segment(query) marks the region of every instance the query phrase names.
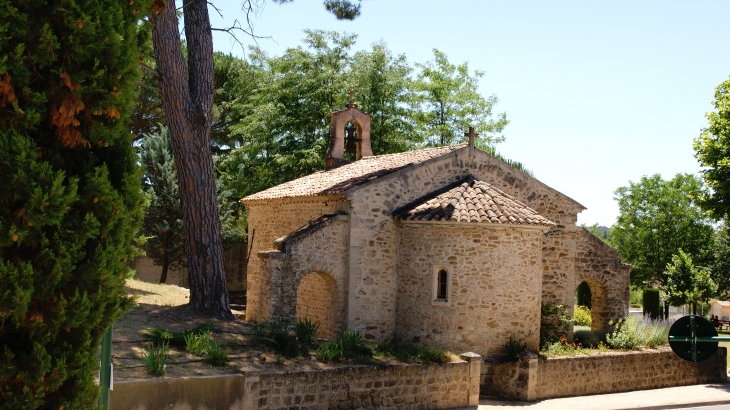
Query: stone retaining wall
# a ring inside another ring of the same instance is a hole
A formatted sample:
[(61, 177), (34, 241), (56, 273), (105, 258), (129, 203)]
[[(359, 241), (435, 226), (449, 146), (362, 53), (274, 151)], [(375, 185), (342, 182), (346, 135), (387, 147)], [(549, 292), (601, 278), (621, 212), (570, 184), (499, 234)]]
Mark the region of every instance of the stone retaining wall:
[(181, 410), (198, 409), (230, 409), (257, 410), (291, 408), (302, 410), (375, 408), (408, 409), (459, 408), (478, 405), (481, 356), (471, 353), (464, 353), (461, 361), (442, 364), (418, 365), (400, 365), (384, 367), (358, 366), (330, 369), (307, 370), (292, 372), (266, 372), (242, 369), (241, 374), (177, 379), (165, 379), (127, 381), (115, 384), (110, 396), (111, 410), (138, 410), (161, 409)]
[(569, 396), (623, 392), (628, 391), (707, 383), (727, 383), (726, 360), (727, 348), (719, 348), (716, 354), (705, 362), (691, 363), (680, 359), (668, 348), (651, 350), (607, 353), (590, 356), (571, 356), (542, 359), (531, 353), (522, 356), (518, 362), (506, 363), (483, 363), (481, 374), (481, 394), (492, 395), (527, 401)]

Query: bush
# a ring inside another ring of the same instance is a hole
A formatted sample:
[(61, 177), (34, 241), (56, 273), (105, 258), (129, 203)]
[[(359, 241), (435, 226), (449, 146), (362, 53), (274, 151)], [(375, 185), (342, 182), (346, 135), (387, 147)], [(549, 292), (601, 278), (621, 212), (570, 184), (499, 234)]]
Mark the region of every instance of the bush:
[(581, 330), (574, 333), (574, 343), (582, 345), (583, 347), (596, 348), (601, 344), (606, 344), (606, 333), (599, 331)]
[(559, 341), (561, 336), (565, 335), (569, 327), (570, 321), (567, 315), (567, 307), (563, 305), (557, 305), (549, 302), (542, 304), (541, 309), (540, 338), (540, 345), (541, 349), (545, 346)]
[(574, 310), (573, 321), (574, 325), (579, 326), (591, 326), (592, 322), (591, 317), (591, 310), (584, 306), (575, 306)]
[(325, 362), (330, 362), (337, 361), (341, 359), (343, 355), (343, 350), (342, 346), (340, 342), (330, 342), (319, 348), (317, 352), (319, 355), (321, 360)]
[(134, 254), (133, 243), (144, 211), (136, 157), (128, 125), (138, 73), (137, 67), (145, 37), (139, 23), (152, 1), (140, 0), (134, 3), (93, 0), (54, 2), (0, 0), (0, 136), (0, 317), (0, 409), (67, 408), (96, 408), (100, 389), (95, 381), (99, 368), (98, 351), (104, 333), (133, 305), (124, 288), (131, 269), (125, 264)]
[(214, 327), (214, 323), (206, 323), (184, 331), (185, 332), (171, 332), (161, 328), (157, 327), (148, 328), (146, 332), (142, 334), (144, 340), (153, 344), (158, 345), (162, 343), (166, 343), (172, 346), (180, 348), (186, 348), (188, 336), (193, 335), (198, 336), (206, 333), (210, 334)]
[(255, 324), (254, 329), (253, 342), (274, 349), (276, 353), (288, 358), (295, 357), (308, 352), (310, 347), (314, 347), (314, 335), (319, 328), (319, 324), (313, 322), (308, 319), (295, 321), (293, 332), (289, 322), (279, 319), (260, 322)]
[(519, 340), (514, 339), (511, 335), (508, 342), (505, 346), (505, 356), (506, 360), (511, 361), (515, 361), (518, 359), (518, 355), (526, 350), (527, 344)]
[(660, 293), (658, 289), (652, 288), (648, 288), (643, 290), (643, 316), (649, 316), (653, 320), (661, 319), (663, 316), (660, 303)]
[(346, 329), (341, 333), (340, 338), (344, 358), (360, 359), (367, 358), (371, 358), (373, 355), (373, 351), (369, 343), (366, 342), (359, 331)]
[(668, 333), (671, 322), (660, 320), (654, 321), (648, 318), (640, 319), (638, 317), (630, 316), (610, 323), (612, 327), (606, 337), (606, 341), (609, 346), (616, 349), (635, 349), (642, 346), (653, 348), (668, 343)]
[(152, 375), (160, 376), (164, 374), (166, 370), (166, 364), (168, 357), (168, 343), (162, 343), (157, 345), (150, 343), (148, 346), (146, 353), (143, 354), (143, 358), (147, 369)]
[(210, 341), (207, 351), (208, 357), (208, 362), (214, 365), (219, 366), (223, 366), (227, 363), (228, 359), (228, 349), (216, 342)]
[(295, 326), (295, 334), (298, 341), (303, 344), (309, 346), (313, 345), (314, 337), (320, 326), (318, 323), (312, 322), (310, 319), (306, 318), (303, 320), (297, 320)]
[(205, 333), (199, 334), (190, 333), (184, 336), (184, 338), (186, 345), (186, 350), (190, 353), (196, 356), (200, 356), (204, 353), (207, 352), (211, 344), (211, 335), (209, 331)]

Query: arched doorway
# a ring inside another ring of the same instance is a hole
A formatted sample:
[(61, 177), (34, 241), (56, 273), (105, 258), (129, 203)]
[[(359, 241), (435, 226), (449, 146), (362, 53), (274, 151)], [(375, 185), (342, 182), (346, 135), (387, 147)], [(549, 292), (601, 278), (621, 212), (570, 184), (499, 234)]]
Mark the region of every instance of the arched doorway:
[(315, 336), (328, 339), (336, 339), (338, 332), (339, 315), (338, 312), (338, 298), (337, 285), (334, 279), (329, 274), (322, 272), (311, 272), (302, 278), (297, 289), (296, 314), (296, 320), (303, 320), (306, 318), (320, 325), (320, 326)]
[(586, 279), (580, 283), (576, 289), (575, 295), (576, 299), (576, 305), (588, 307), (591, 312), (591, 330), (600, 330), (604, 331), (608, 330), (608, 324), (609, 320), (607, 312), (607, 293), (604, 285), (600, 282), (594, 279)]

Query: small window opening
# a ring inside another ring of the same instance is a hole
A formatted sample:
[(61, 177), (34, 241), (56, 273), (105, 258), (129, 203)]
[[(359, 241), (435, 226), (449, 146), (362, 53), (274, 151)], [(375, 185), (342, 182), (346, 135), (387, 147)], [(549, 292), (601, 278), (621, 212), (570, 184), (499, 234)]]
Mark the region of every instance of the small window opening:
[(447, 294), (448, 274), (445, 270), (441, 270), (438, 272), (437, 285), (437, 300), (447, 301)]

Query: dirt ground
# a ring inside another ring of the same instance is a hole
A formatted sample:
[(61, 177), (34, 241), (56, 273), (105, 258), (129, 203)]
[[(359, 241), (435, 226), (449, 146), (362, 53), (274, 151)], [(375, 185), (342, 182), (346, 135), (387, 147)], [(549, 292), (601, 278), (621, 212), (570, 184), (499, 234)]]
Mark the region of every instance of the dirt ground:
[[(228, 347), (230, 361), (223, 367), (209, 365), (203, 358), (190, 355), (183, 350), (170, 348), (165, 377), (180, 377), (237, 373), (241, 368), (287, 371), (345, 366), (348, 364), (328, 364), (320, 362), (312, 355), (293, 359), (285, 359), (272, 352), (251, 344), (249, 338), (254, 326), (242, 320), (244, 311), (232, 311), (238, 319), (234, 321), (221, 321), (193, 312), (188, 306), (189, 290), (175, 285), (162, 285), (143, 282), (131, 279), (127, 284), (128, 293), (136, 297), (138, 306), (131, 310), (114, 325), (112, 357), (115, 381), (135, 379), (158, 378), (147, 372), (143, 358), (148, 345), (143, 338), (143, 332), (152, 327), (158, 327), (171, 332), (181, 332), (206, 323), (214, 323), (212, 339)], [(383, 359), (383, 364), (391, 362)]]

